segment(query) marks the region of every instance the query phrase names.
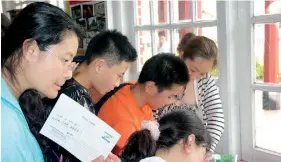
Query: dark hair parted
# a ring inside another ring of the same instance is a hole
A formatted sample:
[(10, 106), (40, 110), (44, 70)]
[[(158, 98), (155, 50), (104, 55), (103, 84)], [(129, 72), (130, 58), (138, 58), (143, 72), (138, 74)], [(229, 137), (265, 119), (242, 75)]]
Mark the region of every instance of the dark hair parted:
[(159, 92), (165, 89), (169, 89), (174, 85), (185, 85), (189, 82), (189, 78), (187, 66), (185, 64), (180, 58), (169, 53), (163, 53), (154, 56), (147, 60), (144, 65), (141, 71), (140, 75), (138, 79), (138, 83), (143, 84), (146, 82), (151, 81), (155, 82), (155, 84), (158, 88)]
[(168, 150), (172, 148), (175, 145), (181, 140), (187, 141), (188, 137), (191, 135), (195, 135), (195, 143), (198, 145), (205, 144), (210, 147), (211, 142), (211, 138), (208, 132), (205, 128), (202, 122), (196, 115), (196, 114), (190, 111), (174, 111), (167, 114), (162, 117), (159, 121), (159, 125), (160, 135), (158, 140), (156, 141), (153, 139), (149, 130), (143, 130), (135, 132), (129, 139), (126, 147), (125, 147), (121, 157), (122, 162), (138, 162), (142, 159), (148, 157), (154, 156), (157, 150), (161, 149)]

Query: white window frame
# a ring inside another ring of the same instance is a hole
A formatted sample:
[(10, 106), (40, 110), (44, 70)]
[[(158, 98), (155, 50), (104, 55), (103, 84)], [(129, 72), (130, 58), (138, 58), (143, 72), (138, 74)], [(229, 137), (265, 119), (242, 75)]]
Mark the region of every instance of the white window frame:
[[(241, 125), (241, 140), (242, 158), (248, 161), (259, 162), (269, 161), (272, 162), (281, 162), (281, 155), (273, 152), (258, 148), (255, 148), (255, 140), (254, 142), (255, 134), (254, 130), (255, 126), (254, 114), (255, 96), (254, 91), (257, 90), (275, 92), (281, 92), (281, 85), (279, 84), (272, 85), (264, 83), (255, 83), (255, 68), (254, 33), (254, 24), (258, 23), (272, 23), (281, 21), (281, 14), (268, 15), (254, 16), (254, 1), (249, 1), (245, 2), (238, 2), (238, 7), (241, 12), (238, 12), (238, 21), (241, 25), (238, 31), (238, 33), (241, 37), (243, 33), (244, 42), (242, 39), (243, 47), (243, 51), (236, 56), (244, 59), (240, 59), (241, 66), (236, 69), (244, 73), (239, 74), (238, 78), (243, 78), (245, 81), (239, 81), (240, 85), (240, 102), (241, 112), (240, 110)], [(278, 123), (275, 127), (278, 128)]]
[[(158, 28), (159, 29), (169, 30), (170, 45), (171, 49), (170, 52), (175, 53), (176, 49), (174, 45), (175, 44), (174, 39), (175, 41), (176, 29), (185, 28), (190, 28), (195, 29), (193, 28), (213, 27), (217, 27), (217, 20), (209, 20), (195, 21), (196, 19), (196, 1), (192, 0), (191, 3), (191, 21), (189, 22), (175, 22), (174, 20), (174, 16), (173, 16), (171, 11), (176, 11), (179, 9), (174, 6), (175, 2), (173, 1), (167, 1), (167, 2), (169, 6), (169, 15), (168, 17), (169, 19), (167, 24), (155, 24), (154, 17), (154, 7), (153, 3), (158, 2), (157, 0), (152, 1), (152, 0), (149, 2), (150, 12), (150, 25), (137, 25), (137, 1), (134, 1), (133, 7), (134, 13), (134, 27), (135, 41), (136, 49), (139, 50), (138, 37), (138, 32), (141, 31), (150, 31), (152, 40), (152, 56), (156, 54), (157, 54), (155, 42), (155, 32)], [(138, 57), (137, 66), (138, 72), (140, 72), (141, 68), (140, 61)], [(195, 34), (197, 34), (197, 31), (195, 31)]]

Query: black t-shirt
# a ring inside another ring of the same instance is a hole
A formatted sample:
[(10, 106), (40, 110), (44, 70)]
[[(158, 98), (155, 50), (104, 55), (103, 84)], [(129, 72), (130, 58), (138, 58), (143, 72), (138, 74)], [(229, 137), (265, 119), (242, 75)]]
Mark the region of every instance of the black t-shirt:
[(89, 91), (74, 79), (73, 78), (71, 79), (66, 81), (64, 85), (62, 86), (56, 99), (51, 99), (53, 100), (48, 99), (44, 100), (45, 107), (46, 106), (50, 106), (53, 108), (59, 97), (62, 93), (68, 96), (90, 111), (93, 113), (95, 113), (95, 106), (92, 101)]

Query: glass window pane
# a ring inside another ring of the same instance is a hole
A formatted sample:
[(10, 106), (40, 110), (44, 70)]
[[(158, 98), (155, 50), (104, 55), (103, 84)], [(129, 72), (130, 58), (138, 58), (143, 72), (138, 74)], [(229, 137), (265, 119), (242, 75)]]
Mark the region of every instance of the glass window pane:
[(255, 145), (256, 147), (272, 151), (279, 153), (281, 153), (281, 148), (280, 146), (281, 142), (281, 129), (278, 129), (276, 126), (277, 123), (281, 123), (281, 112), (280, 107), (281, 95), (280, 93), (263, 91), (257, 91), (259, 90), (255, 91), (255, 104), (254, 108), (255, 112), (254, 111), (255, 119)]
[(165, 24), (169, 23), (169, 2), (167, 0), (163, 0), (159, 1), (158, 0), (154, 0), (153, 2), (154, 18), (154, 23), (157, 24)]
[(137, 8), (136, 6), (137, 12), (136, 10), (137, 14), (136, 14), (137, 16), (137, 25), (148, 25), (152, 24), (150, 22), (150, 8), (149, 1), (145, 0), (137, 0), (136, 2)]
[(262, 83), (269, 83), (276, 84), (280, 83), (281, 79), (281, 59), (280, 55), (281, 51), (281, 34), (280, 25), (281, 23), (271, 23), (269, 24), (256, 24), (254, 27), (254, 37), (255, 69), (255, 82)]
[(254, 2), (253, 0), (254, 6), (254, 15), (262, 15), (277, 14), (281, 14), (281, 0), (275, 0), (271, 1), (267, 0), (255, 0)]
[(192, 20), (191, 3), (193, 3), (189, 0), (181, 1), (183, 0), (174, 0), (170, 2), (173, 3), (174, 3), (174, 12), (173, 10), (174, 20), (176, 22), (190, 22)]
[(141, 70), (143, 65), (144, 65), (145, 61), (149, 59), (152, 55), (152, 47), (151, 32), (149, 31), (138, 31), (138, 50), (139, 54), (138, 58), (139, 62), (139, 70)]
[(159, 29), (155, 31), (155, 37), (156, 47), (156, 51), (157, 55), (159, 53), (169, 53), (171, 52), (170, 43), (170, 34), (169, 30), (165, 29)]
[(209, 27), (197, 28), (197, 35), (202, 36), (208, 37), (209, 38), (216, 42), (216, 43), (218, 46), (217, 42), (218, 44), (217, 39), (217, 28), (216, 26), (214, 27)]
[(196, 20), (215, 20), (217, 16), (216, 13), (217, 13), (216, 10), (216, 0), (197, 0), (196, 3)]

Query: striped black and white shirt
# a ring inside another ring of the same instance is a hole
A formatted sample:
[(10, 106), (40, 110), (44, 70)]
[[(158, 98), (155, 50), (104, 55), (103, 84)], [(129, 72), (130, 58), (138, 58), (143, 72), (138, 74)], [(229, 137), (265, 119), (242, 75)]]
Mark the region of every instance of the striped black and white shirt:
[[(224, 130), (224, 117), (221, 99), (220, 100), (219, 90), (216, 84), (216, 82), (210, 74), (207, 74), (199, 80), (194, 82), (194, 86), (196, 101), (197, 105), (183, 104), (185, 105), (177, 106), (177, 107), (181, 109), (191, 110), (192, 111), (196, 113), (203, 122), (210, 134), (212, 138), (211, 150), (212, 152), (215, 150), (216, 146), (217, 145)], [(158, 111), (154, 112), (154, 116), (157, 121), (163, 115), (176, 109), (174, 105), (169, 105)]]

